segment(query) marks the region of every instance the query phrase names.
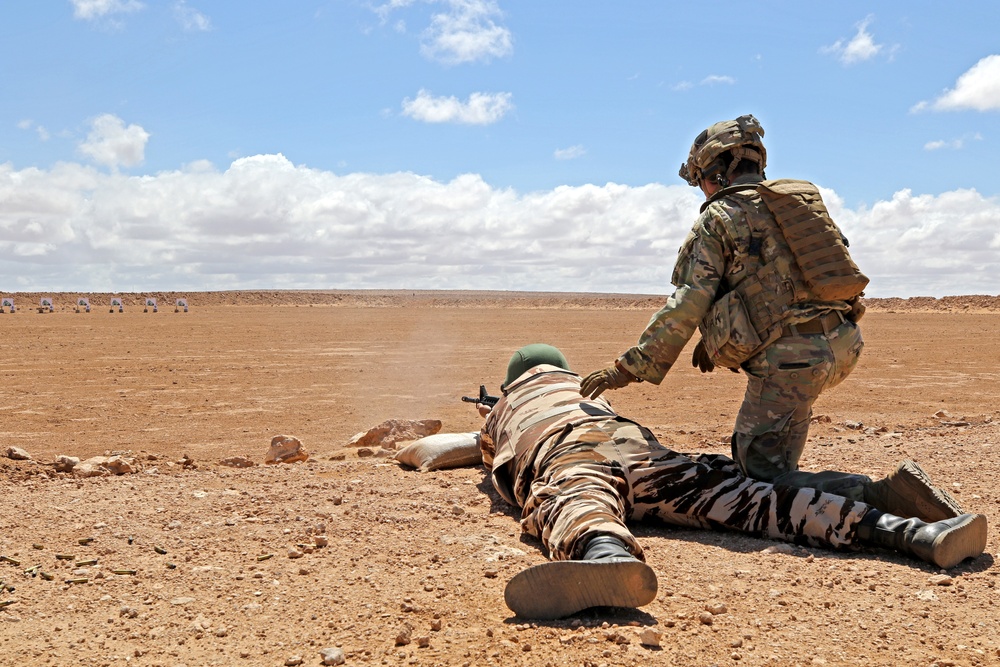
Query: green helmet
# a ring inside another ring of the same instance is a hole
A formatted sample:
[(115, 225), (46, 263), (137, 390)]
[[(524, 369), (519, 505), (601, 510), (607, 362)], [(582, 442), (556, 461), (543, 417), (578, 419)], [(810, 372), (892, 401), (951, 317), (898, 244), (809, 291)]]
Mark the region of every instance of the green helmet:
[[(691, 148), (687, 162), (682, 164), (678, 175), (690, 185), (697, 187), (702, 178), (718, 178), (724, 186), (730, 182), (733, 170), (742, 158), (757, 162), (762, 173), (766, 166), (766, 151), (761, 139), (765, 133), (758, 120), (752, 115), (743, 115), (734, 120), (717, 122), (697, 136)], [(719, 157), (725, 152), (731, 152), (734, 158), (729, 166), (729, 170), (723, 175), (725, 164)]]
[(506, 378), (501, 388), (504, 389), (529, 369), (542, 364), (549, 364), (569, 371), (569, 365), (565, 357), (559, 349), (550, 345), (537, 343), (525, 346), (514, 353), (508, 364)]

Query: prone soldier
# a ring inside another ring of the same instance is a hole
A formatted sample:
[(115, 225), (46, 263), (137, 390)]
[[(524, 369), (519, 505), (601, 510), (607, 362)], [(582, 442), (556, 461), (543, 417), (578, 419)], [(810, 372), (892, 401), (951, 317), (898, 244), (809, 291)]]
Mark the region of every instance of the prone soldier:
[[(645, 521), (708, 529), (727, 529), (817, 547), (852, 550), (861, 546), (885, 547), (947, 569), (984, 552), (988, 525), (983, 514), (962, 514), (935, 522), (897, 516), (862, 502), (810, 488), (775, 485), (744, 476), (727, 457), (703, 455), (695, 459), (663, 447), (649, 430), (617, 414), (605, 398), (580, 396), (581, 377), (571, 371), (563, 354), (551, 345), (533, 344), (516, 351), (509, 362), (501, 396), (495, 406), (478, 406), (486, 420), (480, 434), (480, 447), (494, 487), (506, 501), (522, 509), (521, 529), (539, 539), (551, 560), (517, 573), (505, 587), (505, 602), (522, 618), (554, 619), (596, 606), (640, 607), (654, 600), (657, 590), (656, 575), (643, 559), (643, 549), (626, 526), (627, 521)], [(913, 501), (915, 488), (890, 481), (894, 493)]]

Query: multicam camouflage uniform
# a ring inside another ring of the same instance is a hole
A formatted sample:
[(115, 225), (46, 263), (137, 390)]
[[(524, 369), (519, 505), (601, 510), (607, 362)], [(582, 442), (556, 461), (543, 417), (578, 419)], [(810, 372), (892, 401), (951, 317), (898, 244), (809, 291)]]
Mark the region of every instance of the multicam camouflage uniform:
[[(581, 398), (579, 375), (544, 363), (531, 369), (506, 386), (506, 392), (489, 415), (480, 435), (484, 464), (490, 469), (494, 486), (507, 501), (522, 508), (522, 530), (541, 540), (553, 560), (573, 560), (593, 536), (617, 535), (635, 556), (642, 559), (642, 550), (624, 523), (628, 521), (655, 521), (679, 526), (731, 529), (806, 545), (840, 548), (853, 544), (857, 522), (871, 509), (869, 505), (810, 489), (778, 486), (744, 477), (726, 457), (707, 457), (697, 460), (663, 447), (647, 429), (617, 415), (606, 400)], [(722, 465), (711, 465), (713, 458), (723, 459)]]
[[(776, 483), (807, 486), (861, 500), (869, 477), (833, 472), (815, 474), (796, 471), (806, 439), (813, 403), (822, 392), (839, 384), (855, 367), (864, 344), (859, 328), (844, 316), (851, 310), (847, 302), (806, 300), (791, 304), (784, 315), (782, 336), (741, 365), (749, 380), (732, 438), (733, 456), (748, 476)], [(720, 198), (710, 199), (681, 247), (671, 280), (677, 288), (641, 335), (638, 344), (623, 353), (618, 363), (638, 378), (659, 384), (706, 316), (718, 294), (727, 293), (749, 277), (759, 262), (770, 262), (777, 268), (774, 289), (784, 289), (795, 281), (790, 265), (795, 261), (776, 228), (773, 217), (754, 188), (763, 178), (755, 174), (737, 177)], [(757, 221), (771, 222), (753, 238), (746, 220), (749, 210)], [(822, 332), (802, 334), (794, 325), (824, 322)]]

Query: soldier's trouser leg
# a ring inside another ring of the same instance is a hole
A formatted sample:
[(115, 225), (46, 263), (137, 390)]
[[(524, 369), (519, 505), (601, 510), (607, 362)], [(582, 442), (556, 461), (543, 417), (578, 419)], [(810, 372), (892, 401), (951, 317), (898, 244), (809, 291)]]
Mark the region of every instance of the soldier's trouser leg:
[(870, 505), (813, 489), (775, 485), (746, 477), (739, 473), (716, 469), (669, 450), (652, 450), (643, 439), (645, 429), (636, 428), (636, 436), (632, 441), (614, 444), (618, 459), (626, 473), (631, 493), (625, 506), (630, 506), (629, 520), (656, 521), (676, 525), (709, 528), (724, 528), (811, 546), (842, 548), (855, 544), (855, 529), (862, 517), (872, 509)]
[(642, 549), (624, 523), (628, 512), (628, 484), (621, 463), (614, 458), (616, 451), (598, 445), (614, 436), (608, 435), (625, 422), (613, 422), (603, 430), (596, 426), (586, 426), (575, 429), (562, 440), (539, 454), (534, 464), (534, 478), (529, 495), (523, 503), (521, 529), (541, 540), (552, 560), (569, 560), (579, 558), (588, 541), (599, 534), (619, 537), (633, 555), (642, 560)]
[(737, 419), (732, 441), (733, 456), (750, 477), (779, 484), (813, 488), (861, 500), (864, 486), (872, 480), (864, 476), (830, 471), (822, 473), (798, 473), (798, 463), (806, 441), (813, 404), (822, 391), (834, 387), (846, 378), (857, 364), (863, 345), (860, 331), (855, 324), (846, 321), (828, 334), (808, 334), (783, 337), (744, 364), (748, 379), (746, 393)]

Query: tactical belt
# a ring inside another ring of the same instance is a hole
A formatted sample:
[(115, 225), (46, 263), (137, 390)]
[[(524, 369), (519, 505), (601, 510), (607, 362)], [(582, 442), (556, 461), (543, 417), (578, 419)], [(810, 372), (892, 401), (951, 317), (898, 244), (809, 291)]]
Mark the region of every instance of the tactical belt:
[(828, 334), (839, 326), (845, 321), (843, 315), (838, 311), (831, 311), (831, 312), (804, 322), (792, 325), (786, 325), (782, 330), (782, 335), (787, 336), (811, 334)]

